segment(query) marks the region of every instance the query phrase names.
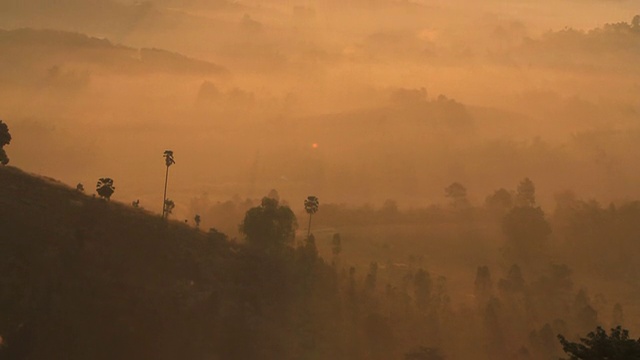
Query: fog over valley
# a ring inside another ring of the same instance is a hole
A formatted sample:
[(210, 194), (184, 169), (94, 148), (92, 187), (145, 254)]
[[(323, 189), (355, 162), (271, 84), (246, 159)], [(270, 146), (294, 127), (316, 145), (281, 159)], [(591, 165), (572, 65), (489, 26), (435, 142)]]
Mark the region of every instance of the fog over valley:
[[(0, 185), (0, 274), (0, 304), (0, 356), (22, 359), (61, 358), (312, 359), (582, 359), (570, 343), (590, 333), (612, 342), (617, 325), (631, 334), (623, 345), (636, 350), (640, 327), (638, 246), (640, 208), (640, 11), (636, 0), (485, 1), (397, 0), (236, 0), (0, 0), (0, 161)], [(60, 315), (72, 308), (85, 309), (67, 317)], [(95, 327), (102, 318), (110, 319), (102, 330)], [(60, 329), (60, 334), (47, 339), (50, 329)], [(111, 350), (97, 339), (112, 339)]]

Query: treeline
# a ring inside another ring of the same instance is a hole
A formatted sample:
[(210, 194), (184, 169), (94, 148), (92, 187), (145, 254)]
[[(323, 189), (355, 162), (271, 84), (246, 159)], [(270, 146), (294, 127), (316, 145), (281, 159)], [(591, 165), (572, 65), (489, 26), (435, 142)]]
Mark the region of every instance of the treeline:
[[(570, 338), (594, 329), (596, 325), (625, 325), (625, 307), (577, 285), (570, 267), (557, 262), (559, 247), (549, 245), (549, 236), (555, 229), (535, 202), (535, 187), (529, 179), (522, 180), (513, 195), (513, 204), (500, 219), (505, 233), (503, 264), (479, 264), (476, 273), (467, 275), (474, 288), (463, 300), (450, 294), (448, 279), (416, 264), (398, 268), (374, 261), (365, 269), (353, 267), (341, 251), (340, 236), (334, 237), (334, 250), (328, 259), (319, 258), (314, 236), (304, 239), (296, 238), (297, 217), (273, 195), (252, 206), (240, 222), (241, 239), (233, 242), (215, 228), (206, 233), (135, 208), (90, 197), (75, 190), (7, 168), (0, 168), (0, 199), (1, 315), (2, 356), (11, 359), (138, 359), (210, 358), (231, 359), (399, 359), (406, 358), (545, 359), (561, 356), (562, 348), (556, 337), (560, 333)], [(636, 205), (604, 208), (566, 196), (551, 220), (565, 219), (563, 233), (576, 239), (597, 229), (622, 244), (638, 229)], [(450, 212), (466, 218), (465, 207), (461, 208), (461, 186), (450, 186), (447, 193), (453, 197)], [(594, 257), (634, 250), (628, 247), (613, 252), (603, 244)], [(618, 232), (608, 232), (602, 224), (618, 227)]]
[[(637, 50), (640, 37), (640, 15), (634, 15), (630, 22), (608, 23), (601, 27), (586, 31), (569, 28), (557, 31), (550, 31), (538, 39), (524, 39), (522, 46), (515, 52), (521, 57), (534, 63), (557, 67), (585, 70), (603, 69), (636, 73), (636, 69), (631, 65), (640, 54)], [(555, 56), (549, 56), (550, 52), (566, 55), (561, 57)], [(615, 52), (615, 57), (610, 56)]]

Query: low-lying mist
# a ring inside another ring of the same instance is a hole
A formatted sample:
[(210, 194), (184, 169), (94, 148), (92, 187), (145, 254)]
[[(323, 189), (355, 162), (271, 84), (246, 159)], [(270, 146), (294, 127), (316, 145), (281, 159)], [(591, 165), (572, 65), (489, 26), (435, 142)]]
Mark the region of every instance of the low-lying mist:
[[(421, 342), (416, 334), (427, 317), (434, 344), (455, 358), (469, 358), (477, 349), (462, 344), (477, 341), (509, 358), (536, 359), (559, 354), (555, 334), (582, 335), (599, 324), (615, 325), (619, 315), (616, 305), (624, 307), (627, 329), (640, 330), (634, 281), (639, 273), (631, 254), (638, 253), (636, 244), (640, 172), (640, 18), (632, 1), (450, 1), (227, 1), (223, 0), (91, 1), (67, 0), (55, 5), (43, 0), (0, 0), (0, 118), (9, 125), (13, 141), (6, 148), (13, 166), (60, 180), (73, 187), (81, 182), (90, 193), (97, 178), (112, 177), (116, 188), (111, 200), (129, 205), (137, 199), (144, 210), (161, 213), (165, 172), (163, 150), (174, 150), (176, 164), (169, 169), (168, 197), (176, 203), (170, 218), (191, 223), (196, 213), (202, 217), (202, 229), (216, 228), (238, 244), (246, 240), (239, 227), (248, 212), (272, 189), (299, 217), (298, 242), (307, 235), (303, 199), (314, 194), (322, 202), (312, 225), (318, 254), (333, 266), (342, 295), (362, 289), (363, 306), (385, 319), (369, 318), (371, 328), (398, 328), (393, 344), (381, 345), (380, 359), (393, 358)], [(522, 199), (527, 177), (535, 186), (535, 201), (522, 205)], [(423, 305), (409, 306), (405, 295), (415, 298), (428, 288)], [(339, 257), (333, 250), (336, 234), (343, 243)], [(467, 315), (472, 319), (468, 328), (461, 326)], [(386, 293), (383, 300), (366, 292)], [(529, 353), (519, 352), (526, 342)]]

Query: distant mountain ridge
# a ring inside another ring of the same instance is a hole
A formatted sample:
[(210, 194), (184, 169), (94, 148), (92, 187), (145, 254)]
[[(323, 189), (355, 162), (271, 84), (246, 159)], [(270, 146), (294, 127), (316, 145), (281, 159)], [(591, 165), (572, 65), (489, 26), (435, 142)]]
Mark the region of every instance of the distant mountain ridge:
[(206, 61), (191, 58), (178, 53), (156, 48), (135, 48), (113, 43), (107, 39), (102, 39), (78, 33), (55, 30), (43, 30), (26, 28), (14, 30), (0, 30), (0, 51), (4, 56), (0, 59), (0, 63), (5, 69), (13, 66), (20, 67), (27, 65), (38, 65), (53, 66), (68, 63), (88, 65), (109, 71), (123, 72), (128, 74), (145, 73), (173, 73), (189, 75), (215, 75), (224, 74), (228, 71), (222, 66)]

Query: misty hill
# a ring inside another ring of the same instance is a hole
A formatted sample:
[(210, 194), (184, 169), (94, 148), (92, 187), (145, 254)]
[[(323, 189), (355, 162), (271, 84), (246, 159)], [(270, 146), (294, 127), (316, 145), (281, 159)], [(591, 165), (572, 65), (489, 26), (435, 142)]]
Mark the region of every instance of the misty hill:
[(25, 27), (36, 27), (62, 29), (72, 31), (86, 31), (94, 33), (113, 34), (126, 34), (135, 28), (137, 24), (154, 13), (155, 8), (151, 2), (147, 1), (128, 4), (113, 0), (66, 0), (54, 2), (43, 0), (10, 1), (0, 1), (0, 27), (14, 28)]
[(547, 32), (538, 39), (524, 38), (521, 46), (515, 49), (516, 58), (521, 57), (522, 63), (537, 64), (567, 70), (587, 72), (592, 71), (607, 71), (622, 72), (628, 75), (638, 76), (636, 64), (640, 56), (640, 15), (635, 15), (630, 22), (607, 23), (601, 27), (585, 30), (566, 28), (562, 30)]
[(227, 71), (222, 67), (209, 62), (193, 59), (177, 53), (159, 49), (135, 48), (113, 44), (109, 40), (92, 37), (83, 34), (51, 30), (19, 29), (17, 30), (0, 30), (0, 50), (3, 54), (0, 69), (0, 76), (19, 80), (32, 76), (43, 75), (57, 67), (68, 68), (75, 70), (103, 72), (130, 75), (156, 73), (166, 73), (188, 75), (211, 75), (222, 74)]

